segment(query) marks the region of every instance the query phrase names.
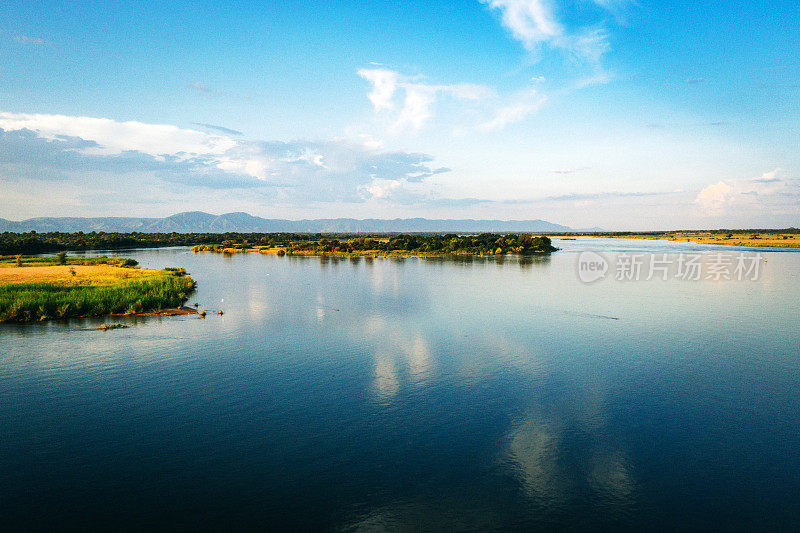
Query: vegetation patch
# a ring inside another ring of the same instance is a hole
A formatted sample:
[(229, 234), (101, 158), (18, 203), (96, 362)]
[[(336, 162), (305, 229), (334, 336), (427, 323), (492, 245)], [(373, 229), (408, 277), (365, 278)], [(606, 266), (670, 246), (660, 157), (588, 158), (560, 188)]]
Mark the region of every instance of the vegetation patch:
[(697, 231), (653, 232), (637, 233), (620, 233), (594, 234), (591, 236), (600, 237), (679, 241), (700, 244), (713, 244), (746, 247), (781, 247), (796, 248), (800, 247), (800, 230), (792, 228), (781, 230), (731, 230)]
[(67, 256), (66, 252), (61, 252), (55, 256), (39, 257), (24, 257), (21, 255), (10, 255), (0, 256), (0, 268), (17, 267), (50, 266), (87, 266), (106, 265), (127, 268), (137, 267), (138, 263), (135, 259), (102, 256), (92, 257), (83, 257)]
[(477, 235), (458, 235), (454, 234), (434, 235), (407, 235), (403, 234), (383, 237), (356, 237), (347, 239), (325, 238), (305, 238), (259, 245), (248, 241), (226, 241), (219, 244), (194, 246), (193, 252), (208, 251), (228, 254), (248, 252), (275, 253), (279, 255), (414, 255), (422, 256), (441, 255), (489, 255), (518, 254), (523, 255), (549, 253), (557, 250), (548, 237), (528, 234), (512, 234), (502, 235), (486, 233)]
[[(38, 233), (33, 231), (26, 233), (0, 232), (0, 254), (6, 254), (6, 260), (14, 261), (14, 254), (32, 254), (52, 252), (62, 250), (119, 250), (123, 249), (178, 246), (195, 246), (198, 250), (225, 251), (231, 253), (263, 250), (268, 254), (280, 249), (287, 253), (291, 250), (300, 253), (334, 253), (327, 248), (340, 248), (342, 254), (392, 253), (411, 252), (415, 254), (438, 254), (459, 253), (466, 254), (495, 253), (499, 247), (505, 253), (518, 253), (508, 250), (515, 248), (529, 251), (522, 253), (542, 253), (548, 248), (542, 242), (540, 247), (526, 242), (525, 234), (508, 234), (486, 233), (478, 235), (432, 234), (351, 234), (255, 233), (146, 233), (142, 232), (120, 233), (92, 232), (64, 233), (60, 232)], [(359, 239), (377, 244), (375, 250), (367, 250), (372, 244), (364, 245)], [(395, 248), (403, 245), (410, 248)], [(541, 238), (529, 235), (533, 239)]]
[(36, 258), (39, 266), (12, 267), (0, 270), (0, 321), (26, 322), (60, 318), (102, 316), (113, 314), (135, 314), (151, 312), (182, 306), (195, 288), (195, 282), (183, 269), (161, 270), (134, 269), (117, 266), (121, 262), (87, 265), (65, 266), (71, 263), (60, 263), (58, 258)]

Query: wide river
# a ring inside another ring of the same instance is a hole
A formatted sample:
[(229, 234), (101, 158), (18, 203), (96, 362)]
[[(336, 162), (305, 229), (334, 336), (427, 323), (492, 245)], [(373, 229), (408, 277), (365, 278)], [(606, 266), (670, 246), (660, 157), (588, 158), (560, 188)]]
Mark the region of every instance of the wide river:
[[(740, 250), (678, 243), (592, 239), (553, 242), (563, 250), (544, 258), (404, 259), (338, 259), (192, 253), (183, 248), (123, 252), (147, 267), (184, 266), (200, 285), (191, 300), (210, 312), (204, 320), (196, 316), (123, 319), (127, 329), (98, 331), (101, 319), (26, 325), (0, 325), (0, 518), (3, 529), (274, 529), (372, 530), (675, 529), (799, 529), (800, 519), (800, 253), (751, 250), (742, 256), (749, 272), (740, 271)], [(585, 250), (598, 251), (609, 264), (605, 277), (586, 284), (579, 268)], [(680, 273), (691, 258), (701, 268), (700, 279)], [(642, 261), (640, 274), (625, 267)]]

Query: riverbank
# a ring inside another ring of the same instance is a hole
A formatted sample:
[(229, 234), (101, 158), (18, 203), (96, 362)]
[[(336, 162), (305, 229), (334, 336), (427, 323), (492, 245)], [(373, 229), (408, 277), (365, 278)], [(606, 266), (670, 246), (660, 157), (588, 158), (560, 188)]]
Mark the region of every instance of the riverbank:
[[(90, 260), (96, 264), (58, 264), (64, 260), (57, 258), (37, 258), (33, 261), (16, 261), (11, 265), (4, 261), (0, 262), (0, 322), (27, 322), (61, 318), (82, 317), (99, 317), (113, 315), (143, 315), (173, 312), (168, 314), (194, 314), (196, 310), (182, 307), (197, 284), (183, 269), (158, 270), (121, 266), (125, 260), (112, 259), (105, 261)], [(23, 266), (11, 266), (18, 262)]]
[(192, 248), (193, 252), (211, 252), (227, 254), (242, 253), (260, 253), (281, 255), (302, 255), (351, 257), (374, 256), (403, 257), (439, 257), (457, 255), (494, 255), (517, 254), (523, 255), (544, 254), (556, 251), (548, 237), (527, 234), (433, 235), (419, 235), (415, 234), (386, 237), (361, 237), (340, 240), (328, 238), (287, 241), (276, 243), (258, 244), (243, 242), (227, 241), (218, 245), (199, 245)]
[(680, 231), (676, 232), (654, 233), (615, 233), (591, 235), (592, 237), (613, 238), (659, 240), (688, 242), (698, 244), (710, 244), (743, 247), (777, 247), (800, 248), (800, 233), (768, 232), (751, 231), (745, 232), (703, 232)]

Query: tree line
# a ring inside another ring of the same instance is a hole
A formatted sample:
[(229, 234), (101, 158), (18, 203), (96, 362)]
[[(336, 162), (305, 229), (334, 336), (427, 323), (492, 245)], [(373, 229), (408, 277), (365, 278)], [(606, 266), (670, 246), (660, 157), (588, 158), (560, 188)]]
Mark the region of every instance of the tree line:
[(203, 244), (221, 244), (225, 242), (243, 242), (264, 245), (285, 245), (289, 243), (306, 239), (322, 239), (322, 234), (308, 235), (289, 233), (258, 234), (248, 233), (155, 233), (133, 232), (129, 233), (83, 232), (68, 233), (60, 232), (39, 233), (33, 231), (25, 233), (0, 232), (0, 255), (10, 255), (21, 254), (28, 255), (62, 251), (99, 250), (110, 250), (178, 246), (191, 246)]
[(234, 252), (248, 250), (255, 251), (266, 248), (279, 248), (278, 253), (295, 254), (357, 254), (372, 253), (389, 254), (394, 253), (431, 254), (471, 254), (475, 255), (490, 254), (524, 254), (547, 253), (557, 250), (547, 236), (536, 236), (528, 234), (502, 234), (485, 233), (476, 235), (436, 234), (401, 234), (389, 236), (363, 236), (344, 238), (329, 236), (318, 238), (280, 239), (266, 246), (261, 245), (256, 241), (225, 241), (219, 244), (198, 245), (192, 248), (196, 251)]
[(517, 253), (521, 254), (551, 252), (555, 250), (548, 237), (525, 234), (505, 234), (485, 233), (477, 235), (437, 234), (410, 234), (382, 235), (267, 233), (122, 233), (91, 232), (64, 233), (60, 232), (44, 233), (7, 233), (0, 233), (0, 255), (29, 255), (62, 251), (103, 250), (179, 246), (194, 246), (207, 250), (280, 247), (287, 252), (326, 253), (352, 253), (374, 251), (384, 253), (395, 252), (473, 254)]

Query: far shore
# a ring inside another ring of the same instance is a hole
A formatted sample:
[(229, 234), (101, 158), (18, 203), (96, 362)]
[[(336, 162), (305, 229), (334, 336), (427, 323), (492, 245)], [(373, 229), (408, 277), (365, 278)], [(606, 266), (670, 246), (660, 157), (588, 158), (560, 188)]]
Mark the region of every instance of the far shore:
[(396, 251), (369, 250), (345, 252), (335, 251), (295, 250), (290, 252), (283, 248), (222, 248), (213, 250), (209, 249), (205, 250), (192, 250), (196, 252), (206, 252), (228, 254), (257, 253), (265, 254), (312, 257), (339, 257), (343, 258), (354, 257), (365, 257), (376, 258), (380, 257), (395, 258), (439, 258), (457, 256), (473, 256), (492, 257), (506, 254), (461, 252), (451, 252), (447, 253), (437, 252), (424, 253), (420, 252)]
[(760, 248), (765, 247), (800, 248), (800, 233), (765, 232), (759, 231), (713, 232), (685, 231), (677, 231), (675, 232), (651, 233), (619, 233), (593, 234), (588, 236), (598, 238), (612, 238), (658, 240), (731, 246)]
[(547, 254), (558, 250), (547, 236), (528, 234), (484, 234), (474, 235), (439, 234), (431, 235), (400, 235), (377, 237), (362, 236), (342, 239), (322, 237), (302, 238), (282, 238), (278, 236), (268, 239), (263, 237), (260, 244), (241, 240), (227, 240), (219, 244), (196, 245), (191, 249), (195, 252), (208, 252), (228, 254), (241, 253), (261, 253), (281, 255), (337, 256), (344, 257), (436, 257), (459, 256), (500, 256), (508, 254), (527, 255)]

